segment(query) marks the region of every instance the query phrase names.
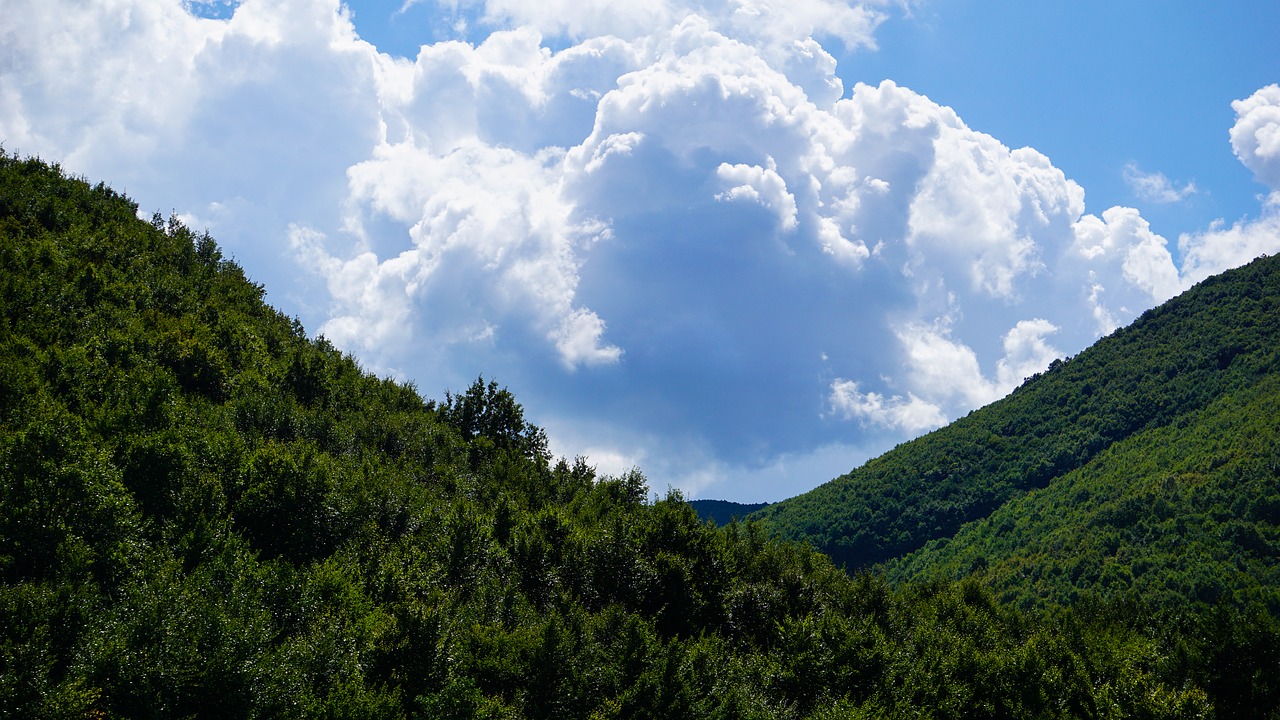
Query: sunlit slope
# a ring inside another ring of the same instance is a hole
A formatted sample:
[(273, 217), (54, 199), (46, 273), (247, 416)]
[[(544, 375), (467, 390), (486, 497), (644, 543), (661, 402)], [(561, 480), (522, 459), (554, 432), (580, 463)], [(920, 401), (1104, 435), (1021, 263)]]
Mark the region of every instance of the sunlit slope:
[(953, 539), (937, 541), (886, 567), (891, 577), (915, 579), (934, 576), (964, 576), (978, 570), (1001, 597), (1025, 606), (1070, 602), (1090, 594), (1111, 599), (1132, 597), (1150, 605), (1172, 608), (1187, 602), (1216, 602), (1225, 595), (1239, 605), (1256, 601), (1280, 609), (1280, 416), (1280, 377), (1268, 376), (1252, 386), (1227, 393), (1202, 410), (1187, 413), (1170, 424), (1138, 433), (1108, 448), (1083, 467), (1002, 506), (988, 518), (964, 527)]
[(981, 519), (1029, 491), (1044, 488), (1085, 465), (1114, 444), (1143, 432), (1186, 421), (1227, 395), (1254, 387), (1277, 371), (1280, 342), (1280, 258), (1262, 258), (1246, 266), (1208, 279), (1076, 356), (1027, 381), (1011, 395), (926, 436), (907, 443), (810, 492), (765, 508), (755, 515), (784, 537), (808, 540), (847, 568), (863, 567), (902, 557), (935, 540), (952, 536), (966, 523)]

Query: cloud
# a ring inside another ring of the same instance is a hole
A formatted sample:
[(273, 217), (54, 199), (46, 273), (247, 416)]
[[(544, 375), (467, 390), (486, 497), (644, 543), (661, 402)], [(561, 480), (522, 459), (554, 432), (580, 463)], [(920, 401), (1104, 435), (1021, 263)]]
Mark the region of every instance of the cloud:
[[(591, 453), (614, 472), (638, 462), (659, 488), (668, 483), (711, 495), (772, 498), (816, 484), (891, 445), (1000, 397), (1063, 352), (1074, 352), (1205, 274), (1274, 247), (1278, 214), (1267, 204), (1261, 217), (1179, 239), (1182, 267), (1137, 210), (1117, 207), (1086, 215), (1084, 190), (1034, 148), (1012, 148), (969, 126), (951, 109), (891, 81), (845, 89), (824, 42), (869, 48), (890, 6), (884, 3), (653, 0), (628, 4), (480, 2), (434, 3), (444, 20), (467, 22), (466, 40), (427, 43), (413, 58), (390, 57), (362, 40), (338, 0), (246, 0), (221, 20), (178, 0), (95, 4), (10, 2), (0, 67), (0, 137), (7, 148), (62, 159), (70, 169), (115, 183), (140, 201), (199, 218), (282, 307), (376, 370), (413, 380), (428, 393), (462, 388), (481, 372), (510, 386), (564, 454)], [(1271, 90), (1237, 104), (1236, 153), (1261, 178), (1273, 172)]]
[[(1037, 316), (1019, 303), (1049, 261), (1065, 252), (1084, 204), (1082, 190), (1033, 149), (1012, 150), (964, 125), (954, 112), (891, 82), (856, 86), (851, 96), (824, 108), (761, 48), (722, 32), (714, 20), (690, 15), (640, 41), (595, 37), (552, 53), (527, 29), (496, 32), (477, 47), (454, 42), (430, 47), (396, 70), (381, 92), (389, 138), (371, 159), (351, 167), (349, 205), (357, 235), (379, 215), (409, 226), (410, 246), (371, 262), (366, 253), (310, 263), (326, 276), (336, 309), (322, 329), (342, 345), (381, 355), (390, 367), (421, 365), (425, 356), (473, 364), (520, 378), (529, 366), (504, 367), (514, 348), (589, 372), (574, 379), (540, 374), (528, 383), (590, 397), (577, 412), (608, 414), (606, 406), (623, 405), (638, 425), (657, 424), (701, 439), (679, 453), (722, 465), (727, 454), (748, 466), (819, 443), (837, 443), (849, 430), (834, 418), (861, 415), (875, 424), (913, 433), (1008, 391), (1006, 375), (1053, 359), (1030, 339), (1012, 355), (1004, 337)], [(559, 106), (582, 127), (578, 136), (547, 137), (547, 109)], [(826, 379), (828, 415), (806, 378), (830, 374), (863, 390)], [(765, 427), (749, 420), (781, 408), (790, 428)], [(871, 379), (843, 380), (851, 366), (872, 369)], [(391, 336), (369, 330), (407, 325), (415, 331)], [(583, 447), (605, 448), (608, 438), (586, 434)], [(890, 370), (901, 357), (913, 358), (897, 378)], [(920, 333), (946, 319), (949, 334)], [(966, 361), (963, 377), (955, 376), (955, 357)], [(543, 343), (524, 345), (529, 330)], [(824, 352), (826, 363), (802, 361)]]
[[(994, 379), (985, 378), (974, 350), (953, 338), (946, 323), (933, 326), (909, 325), (900, 330), (899, 339), (906, 351), (903, 363), (909, 368), (908, 381), (913, 387), (903, 395), (885, 396), (876, 392), (862, 392), (857, 381), (839, 378), (831, 383), (830, 396), (831, 409), (845, 418), (901, 430), (912, 434), (942, 426), (949, 420), (944, 407), (978, 407), (1006, 395), (1030, 376), (1041, 371), (1062, 353), (1045, 341), (1046, 336), (1056, 333), (1060, 328), (1043, 319), (1037, 318), (1019, 322), (1003, 336), (1004, 356), (998, 360)], [(929, 400), (918, 397), (917, 392), (924, 394)]]
[(1280, 85), (1272, 84), (1257, 91), (1248, 98), (1232, 102), (1232, 107), (1237, 115), (1237, 120), (1230, 132), (1231, 145), (1240, 161), (1252, 171), (1260, 182), (1274, 190), (1280, 190)]
[[(473, 141), (457, 141), (443, 157), (409, 142), (378, 147), (374, 157), (348, 170), (351, 206), (386, 214), (409, 225), (410, 246), (383, 260), (367, 250), (345, 261), (319, 247), (315, 240), (294, 244), (311, 267), (325, 278), (335, 301), (333, 316), (320, 329), (340, 346), (385, 353), (402, 348), (413, 338), (372, 332), (368, 329), (402, 325), (412, 312), (429, 331), (430, 343), (489, 342), (492, 334), (468, 332), (467, 328), (520, 324), (533, 328), (554, 346), (566, 367), (616, 362), (622, 351), (602, 341), (605, 323), (590, 310), (574, 305), (574, 294), (578, 279), (577, 249), (606, 235), (603, 225), (571, 220), (571, 207), (562, 199), (553, 173), (561, 153), (554, 151), (532, 155)], [(358, 212), (348, 225), (360, 235), (367, 234)]]
[(1260, 217), (1252, 220), (1240, 220), (1228, 227), (1220, 221), (1201, 233), (1184, 234), (1179, 238), (1178, 245), (1184, 257), (1183, 268), (1183, 284), (1187, 286), (1213, 275), (1243, 264), (1261, 255), (1280, 253), (1280, 191), (1275, 191), (1265, 200)]
[[(1121, 313), (1131, 315), (1133, 307), (1145, 307), (1169, 299), (1184, 288), (1164, 238), (1151, 231), (1149, 224), (1134, 208), (1114, 207), (1104, 211), (1102, 218), (1087, 214), (1074, 224), (1074, 252), (1091, 267), (1092, 289), (1098, 291), (1109, 290), (1110, 303)], [(1112, 317), (1113, 310), (1098, 307), (1094, 314)], [(1101, 332), (1109, 332), (1117, 326), (1113, 324), (1109, 327), (1100, 327)]]
[(1004, 357), (998, 362), (997, 373), (998, 390), (1001, 396), (1011, 391), (1032, 375), (1043, 370), (1054, 360), (1062, 356), (1062, 352), (1048, 343), (1045, 338), (1060, 331), (1057, 326), (1041, 317), (1022, 321), (1006, 333), (1003, 339)]
[(1020, 321), (1005, 333), (1001, 341), (1003, 354), (996, 363), (995, 378), (989, 378), (982, 372), (977, 356), (971, 348), (953, 337), (949, 323), (940, 322), (930, 326), (911, 323), (899, 331), (899, 338), (906, 350), (905, 363), (910, 369), (909, 381), (916, 391), (954, 407), (976, 407), (984, 405), (1010, 392), (1027, 377), (1041, 370), (1062, 354), (1046, 342), (1045, 337), (1059, 331), (1057, 326), (1041, 318)]
[(780, 229), (790, 232), (797, 227), (797, 208), (794, 196), (787, 191), (786, 182), (776, 173), (776, 164), (769, 158), (769, 168), (751, 165), (722, 163), (716, 170), (718, 177), (731, 187), (726, 191), (715, 196), (716, 200), (756, 202), (777, 213)]
[(1197, 189), (1194, 183), (1190, 182), (1178, 189), (1163, 173), (1145, 173), (1140, 170), (1136, 163), (1130, 162), (1124, 167), (1123, 176), (1125, 181), (1139, 199), (1164, 204), (1177, 203), (1196, 193)]
[(921, 399), (908, 391), (906, 397), (898, 396), (887, 398), (876, 392), (862, 393), (857, 382), (841, 378), (832, 382), (830, 400), (832, 409), (847, 419), (857, 419), (911, 433), (934, 429), (947, 423), (947, 417), (939, 407)]

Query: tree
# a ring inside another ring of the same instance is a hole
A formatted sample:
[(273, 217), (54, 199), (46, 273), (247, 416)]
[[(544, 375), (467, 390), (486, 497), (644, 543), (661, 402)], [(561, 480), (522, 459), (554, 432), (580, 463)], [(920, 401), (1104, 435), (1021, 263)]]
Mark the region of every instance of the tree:
[(536, 461), (549, 459), (546, 434), (542, 429), (525, 421), (523, 408), (506, 388), (499, 388), (496, 381), (485, 382), (481, 375), (461, 396), (446, 391), (445, 399), (439, 408), (440, 417), (446, 422), (456, 428), (465, 440), (470, 441), (478, 437), (487, 438), (498, 448), (512, 451)]

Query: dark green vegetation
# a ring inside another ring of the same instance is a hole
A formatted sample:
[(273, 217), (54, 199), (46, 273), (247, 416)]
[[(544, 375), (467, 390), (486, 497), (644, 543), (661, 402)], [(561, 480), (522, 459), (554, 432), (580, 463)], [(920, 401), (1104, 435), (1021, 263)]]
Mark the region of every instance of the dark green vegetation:
[(705, 499), (688, 501), (702, 521), (709, 520), (718, 525), (727, 525), (735, 519), (744, 519), (751, 513), (768, 506), (768, 503), (755, 503), (747, 504), (721, 500)]
[[(1280, 703), (1274, 661), (1280, 630), (1265, 608), (1223, 601), (1171, 619), (1133, 602), (1093, 601), (1029, 610), (1001, 603), (982, 577), (893, 585), (877, 574), (849, 576), (807, 545), (773, 540), (759, 524), (704, 524), (677, 494), (651, 503), (643, 476), (599, 477), (584, 463), (549, 458), (545, 437), (508, 392), (484, 380), (435, 404), (410, 387), (375, 377), (262, 302), (262, 292), (205, 237), (173, 220), (139, 221), (134, 204), (107, 188), (69, 179), (43, 162), (0, 156), (0, 717), (664, 718), (1005, 717), (1263, 717)], [(1176, 474), (1172, 492), (1194, 492), (1196, 466)], [(1208, 423), (1218, 391), (1199, 404)], [(1242, 509), (1272, 523), (1265, 504)]]
[(1088, 593), (1111, 598), (1140, 597), (1146, 604), (1170, 609), (1192, 601), (1214, 602), (1226, 595), (1235, 604), (1259, 603), (1276, 613), (1280, 603), (1280, 376), (1270, 376), (1251, 386), (1223, 396), (1203, 410), (1184, 415), (1172, 424), (1146, 430), (1108, 448), (1087, 465), (1058, 479), (1043, 490), (1014, 499), (984, 520), (965, 527), (952, 540), (932, 542), (920, 551), (888, 565), (891, 578), (932, 574), (962, 576), (980, 567), (1001, 597), (1025, 606), (1068, 602)]

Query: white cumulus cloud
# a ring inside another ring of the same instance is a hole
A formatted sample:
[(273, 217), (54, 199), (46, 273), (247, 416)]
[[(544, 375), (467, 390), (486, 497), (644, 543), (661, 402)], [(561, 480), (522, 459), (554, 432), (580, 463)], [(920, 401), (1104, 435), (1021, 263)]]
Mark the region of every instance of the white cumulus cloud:
[(1228, 226), (1223, 223), (1216, 224), (1201, 233), (1185, 234), (1179, 238), (1179, 246), (1185, 258), (1183, 266), (1183, 283), (1188, 286), (1215, 274), (1243, 264), (1263, 254), (1274, 254), (1280, 252), (1280, 191), (1274, 191), (1264, 202), (1260, 217), (1250, 220), (1242, 220)]
[(940, 408), (909, 393), (905, 397), (896, 395), (889, 398), (875, 392), (862, 393), (856, 380), (838, 379), (831, 383), (830, 401), (833, 410), (850, 419), (854, 418), (884, 426), (900, 429), (909, 433), (914, 433), (939, 427), (947, 422), (947, 418)]
[(767, 168), (742, 164), (732, 165), (723, 162), (717, 169), (717, 174), (722, 181), (731, 186), (728, 190), (715, 196), (717, 200), (745, 200), (759, 203), (777, 214), (780, 227), (785, 231), (795, 230), (797, 223), (797, 208), (795, 198), (787, 190), (785, 181), (777, 174), (771, 157)]
[(1273, 84), (1260, 89), (1248, 98), (1234, 101), (1232, 107), (1237, 115), (1237, 120), (1230, 133), (1232, 147), (1242, 163), (1251, 170), (1260, 181), (1274, 190), (1280, 190), (1280, 85)]
[[(1115, 311), (1131, 317), (1135, 308), (1143, 308), (1168, 299), (1182, 290), (1179, 272), (1167, 247), (1167, 241), (1151, 230), (1149, 224), (1134, 208), (1114, 207), (1104, 211), (1101, 218), (1093, 215), (1082, 216), (1074, 225), (1074, 251), (1089, 269), (1093, 287), (1099, 294), (1089, 303), (1095, 307), (1095, 314), (1114, 318)], [(1098, 328), (1102, 332), (1109, 332), (1117, 326), (1113, 322), (1108, 326)], [(1103, 292), (1108, 299), (1109, 308), (1103, 306)]]

